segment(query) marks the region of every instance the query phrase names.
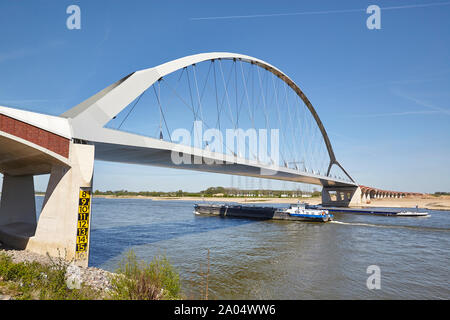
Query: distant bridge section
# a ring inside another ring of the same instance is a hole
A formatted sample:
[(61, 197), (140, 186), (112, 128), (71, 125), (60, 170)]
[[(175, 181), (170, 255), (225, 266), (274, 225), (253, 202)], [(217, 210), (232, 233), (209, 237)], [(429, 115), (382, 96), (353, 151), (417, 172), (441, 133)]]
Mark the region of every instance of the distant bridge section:
[(422, 193), (405, 192), (386, 190), (360, 185), (361, 193), (361, 199), (362, 203), (366, 203), (370, 202), (371, 199), (394, 198), (402, 198), (410, 196), (421, 196), (424, 194)]

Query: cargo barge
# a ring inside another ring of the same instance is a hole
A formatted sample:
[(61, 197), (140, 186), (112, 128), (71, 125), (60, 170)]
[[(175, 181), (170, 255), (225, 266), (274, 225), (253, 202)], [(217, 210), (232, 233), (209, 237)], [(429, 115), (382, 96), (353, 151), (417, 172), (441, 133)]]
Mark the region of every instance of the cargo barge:
[(194, 205), (194, 213), (197, 215), (209, 215), (225, 217), (231, 217), (270, 220), (268, 219), (279, 220), (310, 221), (313, 222), (325, 222), (333, 220), (333, 215), (324, 209), (308, 209), (303, 204), (296, 205), (292, 205), (288, 208), (281, 208), (252, 206), (230, 205), (198, 204)]

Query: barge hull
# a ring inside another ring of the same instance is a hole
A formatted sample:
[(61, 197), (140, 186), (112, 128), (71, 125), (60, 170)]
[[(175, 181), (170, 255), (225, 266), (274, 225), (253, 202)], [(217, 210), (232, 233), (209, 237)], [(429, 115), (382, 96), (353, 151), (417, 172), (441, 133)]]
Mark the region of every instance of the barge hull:
[(254, 207), (232, 206), (208, 205), (195, 205), (194, 210), (195, 214), (200, 215), (210, 215), (223, 217), (227, 217), (246, 218), (264, 220), (282, 220), (305, 221), (328, 221), (328, 218), (314, 217), (308, 217), (296, 215), (292, 215), (281, 211), (277, 208), (269, 207)]

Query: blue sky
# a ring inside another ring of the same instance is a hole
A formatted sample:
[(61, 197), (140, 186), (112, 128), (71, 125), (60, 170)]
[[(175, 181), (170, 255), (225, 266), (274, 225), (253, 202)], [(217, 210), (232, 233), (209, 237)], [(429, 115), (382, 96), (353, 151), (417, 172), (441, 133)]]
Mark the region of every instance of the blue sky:
[[(338, 160), (360, 184), (395, 190), (429, 192), (450, 191), (450, 3), (446, 1), (330, 1), (138, 1), (61, 1), (1, 0), (0, 8), (0, 105), (13, 106), (54, 115), (58, 115), (131, 72), (150, 67), (190, 54), (213, 51), (237, 52), (263, 59), (284, 71), (299, 85), (314, 105), (328, 132)], [(131, 190), (200, 190), (212, 185), (231, 185), (231, 178), (227, 176), (102, 162), (96, 162), (94, 188), (104, 190), (126, 189)], [(81, 30), (69, 30), (66, 26), (66, 7), (76, 3), (81, 9)], [(370, 30), (365, 26), (368, 15), (365, 10), (371, 3), (381, 7), (381, 30)], [(44, 191), (46, 178), (40, 176), (36, 181), (36, 188)], [(223, 19), (213, 17), (248, 16)], [(246, 187), (243, 177), (240, 186)]]

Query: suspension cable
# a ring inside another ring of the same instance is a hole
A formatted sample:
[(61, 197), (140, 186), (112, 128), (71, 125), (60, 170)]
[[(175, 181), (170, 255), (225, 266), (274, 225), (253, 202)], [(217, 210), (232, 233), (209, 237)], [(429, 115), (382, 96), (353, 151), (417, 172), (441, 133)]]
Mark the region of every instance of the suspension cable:
[(128, 117), (131, 113), (139, 101), (146, 91), (143, 91), (139, 96), (138, 98), (132, 107), (127, 114), (126, 117), (125, 117), (117, 128), (118, 129), (120, 129), (123, 124)]
[[(171, 143), (172, 141), (169, 128), (168, 127), (164, 114), (161, 103), (160, 98), (160, 97), (156, 92), (155, 86), (152, 86), (154, 91), (154, 93), (157, 99), (161, 114), (164, 121), (169, 138), (169, 139)], [(160, 83), (160, 81), (164, 79), (161, 78), (159, 82), (158, 80), (158, 84), (161, 84)], [(159, 89), (160, 89), (160, 85), (159, 85)], [(161, 130), (160, 133), (161, 135)]]

